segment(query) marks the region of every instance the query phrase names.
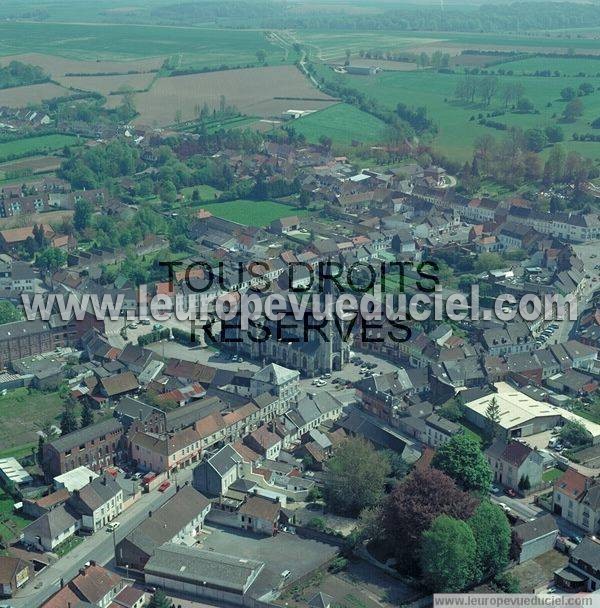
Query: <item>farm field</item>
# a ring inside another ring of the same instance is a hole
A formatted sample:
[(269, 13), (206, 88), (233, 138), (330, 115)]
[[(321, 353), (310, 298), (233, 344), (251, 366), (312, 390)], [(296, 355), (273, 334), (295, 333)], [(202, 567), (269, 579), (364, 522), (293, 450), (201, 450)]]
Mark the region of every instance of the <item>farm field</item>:
[(87, 91), (95, 91), (105, 96), (109, 95), (120, 90), (128, 89), (135, 90), (144, 90), (148, 88), (156, 75), (152, 73), (136, 74), (101, 76), (64, 76), (59, 78), (59, 82), (65, 87), (79, 89)]
[[(504, 109), (499, 98), (495, 98), (489, 108), (482, 107), (479, 103), (465, 104), (454, 99), (455, 86), (465, 76), (460, 74), (442, 74), (425, 70), (418, 72), (384, 73), (371, 77), (336, 75), (330, 70), (326, 73), (328, 78), (340, 79), (347, 84), (363, 92), (391, 109), (395, 108), (399, 101), (411, 107), (426, 106), (429, 115), (438, 125), (439, 131), (434, 141), (439, 150), (450, 157), (462, 161), (470, 159), (474, 142), (477, 137), (487, 133), (500, 138), (504, 132), (477, 124), (479, 113), (485, 117), (491, 111)], [(572, 77), (558, 78), (531, 77), (523, 78), (504, 76), (500, 77), (500, 86), (509, 82), (521, 82), (525, 91), (524, 96), (530, 99), (539, 113), (533, 114), (517, 114), (509, 112), (491, 119), (505, 124), (525, 129), (560, 124), (565, 134), (564, 148), (576, 150), (594, 159), (600, 157), (600, 147), (598, 143), (572, 141), (572, 134), (592, 131), (589, 123), (600, 115), (600, 90), (582, 98), (584, 114), (573, 123), (558, 123), (566, 103), (560, 99), (560, 90), (566, 87), (577, 88), (584, 79)], [(596, 87), (600, 86), (600, 78), (588, 79)]]
[[(182, 121), (190, 120), (196, 117), (197, 109), (206, 103), (212, 108), (218, 108), (221, 96), (225, 96), (227, 104), (236, 106), (242, 113), (260, 117), (279, 116), (288, 109), (308, 110), (324, 108), (333, 103), (332, 99), (314, 88), (306, 78), (294, 66), (277, 66), (256, 68), (161, 78), (156, 81), (150, 91), (134, 95), (134, 103), (140, 115), (135, 119), (138, 124), (163, 126), (175, 122), (175, 113), (180, 112)], [(295, 98), (293, 99), (276, 99), (276, 97)]]
[(34, 153), (41, 153), (60, 149), (67, 145), (72, 145), (78, 143), (78, 138), (74, 136), (62, 135), (42, 135), (42, 136), (19, 139), (12, 141), (0, 143), (0, 161), (7, 160), (12, 157), (25, 156)]
[(210, 212), (215, 216), (249, 226), (266, 226), (275, 220), (283, 217), (296, 216), (303, 217), (309, 214), (307, 210), (292, 207), (278, 202), (266, 200), (262, 201), (257, 201), (240, 199), (223, 203), (202, 204), (201, 208)]
[[(227, 65), (243, 65), (256, 62), (256, 51), (265, 50), (268, 62), (280, 63), (284, 54), (282, 47), (267, 40), (263, 32), (259, 30), (234, 30), (144, 25), (110, 25), (20, 22), (0, 23), (0, 51), (1, 55), (36, 52), (79, 60), (108, 60), (115, 61), (148, 57), (161, 57), (178, 56), (181, 64), (199, 67)], [(296, 58), (290, 56), (290, 62)]]
[(13, 108), (25, 107), (30, 104), (36, 104), (42, 101), (67, 96), (71, 93), (66, 89), (53, 83), (38, 84), (23, 86), (0, 90), (0, 106), (5, 106)]
[(295, 131), (304, 135), (309, 142), (316, 143), (322, 135), (329, 137), (336, 143), (348, 145), (355, 141), (363, 143), (375, 143), (380, 142), (384, 139), (386, 125), (381, 120), (350, 105), (340, 103), (297, 120), (293, 124)]
[(41, 173), (46, 173), (57, 170), (64, 159), (57, 156), (34, 156), (1, 164), (0, 165), (0, 175), (6, 175), (6, 173), (25, 172), (30, 172), (34, 174)]
[(14, 60), (39, 66), (56, 79), (67, 74), (83, 74), (87, 75), (102, 74), (126, 74), (131, 71), (140, 72), (147, 72), (160, 69), (165, 59), (158, 57), (118, 61), (86, 61), (62, 57), (55, 55), (34, 52), (22, 54), (5, 56), (0, 58), (0, 65)]
[[(52, 225), (60, 224), (65, 220), (73, 218), (74, 211), (70, 210), (60, 210), (41, 213), (37, 213), (28, 215), (19, 215), (6, 218), (0, 218), (0, 229), (4, 229), (20, 227), (37, 223), (44, 223)], [(2, 405), (0, 400), (0, 417), (2, 410)], [(0, 445), (2, 445), (2, 437), (0, 432)], [(25, 180), (19, 180), (19, 182), (23, 182)]]

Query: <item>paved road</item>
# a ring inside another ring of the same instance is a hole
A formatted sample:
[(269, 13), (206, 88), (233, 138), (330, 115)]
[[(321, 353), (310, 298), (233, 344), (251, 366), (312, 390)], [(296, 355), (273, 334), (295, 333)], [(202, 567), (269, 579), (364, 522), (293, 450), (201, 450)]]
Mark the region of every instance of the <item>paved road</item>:
[[(102, 565), (108, 564), (114, 557), (114, 545), (147, 518), (149, 512), (158, 508), (175, 493), (175, 482), (164, 494), (157, 491), (148, 494), (143, 494), (139, 500), (115, 519), (121, 523), (114, 536), (103, 529), (88, 537), (79, 545), (69, 553), (42, 572), (28, 585), (21, 590), (15, 598), (11, 599), (10, 605), (15, 608), (31, 608), (41, 605), (53, 594), (60, 589), (61, 578), (66, 582), (72, 579), (86, 562), (93, 560)], [(179, 471), (176, 478), (177, 483), (181, 484), (191, 479), (192, 468)]]

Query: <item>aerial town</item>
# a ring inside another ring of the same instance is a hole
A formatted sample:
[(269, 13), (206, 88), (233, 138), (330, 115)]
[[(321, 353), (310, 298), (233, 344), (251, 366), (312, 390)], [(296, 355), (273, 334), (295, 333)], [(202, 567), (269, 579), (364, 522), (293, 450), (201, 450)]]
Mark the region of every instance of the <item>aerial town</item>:
[[(392, 30), (364, 27), (363, 41), (352, 43), (353, 10), (331, 18), (347, 50), (302, 21), (250, 2), (229, 9), (183, 3), (180, 22), (175, 6), (154, 0), (151, 9), (103, 1), (60, 34), (72, 50), (58, 50), (57, 28), (70, 1), (48, 0), (30, 14), (0, 9), (9, 54), (24, 53), (0, 70), (0, 608), (394, 608), (426, 608), (438, 593), (568, 595), (600, 592), (600, 176), (591, 136), (568, 128), (593, 102), (600, 70), (592, 37), (561, 38), (562, 52), (541, 52), (529, 13), (530, 38), (497, 38), (458, 48), (458, 25), (430, 36), (399, 55)], [(432, 78), (458, 79), (444, 99), (385, 106), (385, 96), (366, 98), (364, 90)], [(103, 56), (99, 28), (124, 28), (129, 23), (135, 45), (147, 27), (148, 58)], [(204, 65), (186, 37), (213, 10), (223, 38)], [(206, 103), (199, 88), (194, 112), (178, 109), (176, 80), (197, 78), (216, 87)], [(453, 148), (445, 112), (462, 112), (468, 155)], [(560, 99), (543, 104), (524, 83), (559, 80)], [(233, 86), (234, 72), (246, 72), (248, 96), (217, 91)], [(266, 90), (276, 71), (295, 86)], [(98, 45), (93, 59), (81, 37), (88, 30)], [(411, 32), (428, 30), (408, 8)], [(163, 51), (159, 27), (169, 32), (173, 44)], [(46, 29), (46, 47), (34, 37), (35, 28)], [(390, 8), (390, 27), (404, 28)], [(546, 74), (527, 66), (556, 65)]]

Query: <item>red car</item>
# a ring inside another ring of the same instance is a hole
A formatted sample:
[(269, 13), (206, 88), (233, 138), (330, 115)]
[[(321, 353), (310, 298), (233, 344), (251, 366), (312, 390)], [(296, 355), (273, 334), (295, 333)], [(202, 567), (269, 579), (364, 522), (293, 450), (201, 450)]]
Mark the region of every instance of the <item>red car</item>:
[(518, 495), (517, 494), (512, 488), (506, 488), (505, 490), (505, 494), (510, 497), (513, 498), (514, 498)]
[(170, 486), (172, 484), (168, 481), (164, 481), (163, 484), (162, 482), (158, 488), (159, 493), (160, 492), (163, 492), (167, 490)]

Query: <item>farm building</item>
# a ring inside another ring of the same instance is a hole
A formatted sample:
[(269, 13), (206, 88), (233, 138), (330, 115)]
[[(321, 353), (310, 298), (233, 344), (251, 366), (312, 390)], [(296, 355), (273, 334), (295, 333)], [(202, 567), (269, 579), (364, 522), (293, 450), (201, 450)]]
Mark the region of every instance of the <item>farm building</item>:
[(504, 382), (494, 384), (496, 392), (490, 393), (465, 403), (465, 413), (467, 420), (482, 429), (486, 429), (490, 423), (486, 413), (491, 402), (494, 398), (500, 409), (500, 417), (497, 425), (501, 434), (505, 439), (524, 437), (547, 431), (556, 426), (561, 426), (570, 421), (580, 422), (592, 435), (594, 444), (600, 443), (600, 425), (596, 424), (562, 408), (535, 399)]
[(365, 75), (367, 76), (374, 75), (380, 71), (380, 68), (373, 66), (355, 66), (349, 65), (345, 67), (347, 73), (353, 75)]

